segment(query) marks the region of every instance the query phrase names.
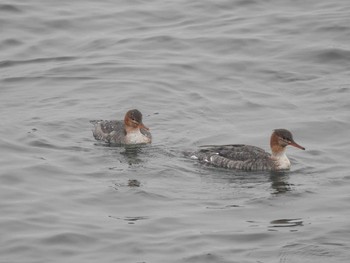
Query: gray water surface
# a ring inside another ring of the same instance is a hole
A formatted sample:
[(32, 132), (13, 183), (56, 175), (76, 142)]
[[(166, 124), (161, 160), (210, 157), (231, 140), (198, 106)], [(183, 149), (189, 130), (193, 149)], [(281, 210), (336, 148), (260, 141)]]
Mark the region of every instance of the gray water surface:
[[(134, 262), (190, 262), (288, 263), (297, 262), (347, 262), (350, 257), (350, 166), (349, 161), (350, 139), (350, 3), (346, 1), (198, 1), (22, 1), (0, 1), (0, 117), (0, 262)], [(291, 130), (296, 141), (306, 148), (305, 152), (292, 147), (286, 151), (292, 163), (291, 171), (279, 173), (248, 173), (205, 167), (184, 156), (182, 152), (197, 149), (198, 145), (238, 143), (252, 144), (268, 150), (270, 133), (277, 127)], [(89, 119), (122, 119), (126, 111), (137, 107), (144, 114), (144, 122), (151, 130), (154, 141), (152, 145), (133, 148), (110, 147), (94, 140)]]

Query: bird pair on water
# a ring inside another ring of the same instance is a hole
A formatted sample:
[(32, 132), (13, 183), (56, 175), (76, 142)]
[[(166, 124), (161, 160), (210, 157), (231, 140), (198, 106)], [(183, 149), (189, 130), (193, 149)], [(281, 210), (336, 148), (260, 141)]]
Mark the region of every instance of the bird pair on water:
[[(196, 159), (203, 163), (209, 164), (218, 167), (240, 170), (253, 171), (267, 171), (286, 170), (290, 168), (290, 162), (285, 153), (286, 146), (290, 145), (300, 149), (305, 150), (305, 148), (296, 143), (293, 138), (291, 132), (285, 129), (275, 129), (270, 138), (271, 154), (258, 147), (247, 145), (211, 145), (201, 146), (201, 149), (191, 154), (191, 158)], [(135, 109), (128, 111), (125, 116), (124, 121), (90, 121), (94, 124), (93, 135), (96, 140), (101, 140), (111, 144), (146, 144), (152, 142), (152, 136), (147, 127), (143, 124), (141, 112)]]

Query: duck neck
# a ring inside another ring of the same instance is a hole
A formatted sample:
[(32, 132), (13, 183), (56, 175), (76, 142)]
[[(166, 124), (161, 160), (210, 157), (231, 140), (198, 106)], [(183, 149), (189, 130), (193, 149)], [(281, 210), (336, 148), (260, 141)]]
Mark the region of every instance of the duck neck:
[(273, 146), (275, 147), (271, 147), (272, 155), (274, 157), (278, 158), (284, 156), (286, 156), (285, 153), (286, 150), (285, 147), (277, 146)]
[(274, 160), (276, 167), (277, 170), (282, 170), (291, 168), (290, 167), (290, 162), (288, 158), (285, 153), (286, 149), (286, 147), (283, 147), (278, 144), (278, 138), (275, 138), (273, 135), (271, 138), (270, 145), (272, 153), (272, 159)]
[(129, 125), (126, 125), (126, 123), (124, 127), (126, 134), (129, 133), (130, 133), (140, 130), (136, 128)]

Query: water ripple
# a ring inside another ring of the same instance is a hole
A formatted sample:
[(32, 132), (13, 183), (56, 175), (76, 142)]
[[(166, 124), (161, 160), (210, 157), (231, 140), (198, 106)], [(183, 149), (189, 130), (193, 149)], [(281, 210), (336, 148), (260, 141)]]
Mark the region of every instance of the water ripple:
[(26, 60), (17, 60), (19, 61), (10, 60), (0, 61), (0, 68), (4, 68), (9, 67), (26, 64), (46, 63), (49, 62), (62, 62), (76, 60), (77, 58), (78, 57), (63, 56), (65, 57), (60, 57), (42, 58), (38, 58)]

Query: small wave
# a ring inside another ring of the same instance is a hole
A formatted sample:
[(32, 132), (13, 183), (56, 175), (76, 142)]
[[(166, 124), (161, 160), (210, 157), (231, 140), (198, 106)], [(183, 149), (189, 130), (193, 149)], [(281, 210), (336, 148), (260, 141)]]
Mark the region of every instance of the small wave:
[(0, 47), (4, 48), (9, 47), (11, 47), (18, 46), (23, 44), (23, 42), (17, 39), (13, 38), (9, 38), (8, 39), (4, 39), (2, 42), (1, 40)]
[(5, 4), (0, 4), (0, 12), (5, 12), (14, 14), (12, 13), (21, 13), (23, 12), (19, 7), (15, 5)]
[(346, 50), (337, 48), (329, 48), (331, 49), (327, 49), (320, 51), (314, 52), (316, 53), (312, 55), (316, 58), (315, 59), (322, 63), (337, 62), (337, 61), (342, 62), (350, 62), (350, 50)]
[(271, 226), (269, 226), (275, 228), (282, 227), (288, 227), (303, 226), (303, 221), (299, 218), (295, 219), (279, 219), (271, 221)]
[(85, 245), (91, 243), (95, 243), (97, 240), (97, 238), (90, 236), (92, 235), (88, 235), (77, 233), (72, 232), (69, 232), (65, 233), (61, 233), (44, 238), (42, 241), (44, 244), (59, 245), (67, 246), (68, 247), (72, 245), (83, 244)]
[(348, 255), (344, 254), (345, 249), (342, 245), (334, 244), (299, 243), (283, 246), (280, 258), (280, 262), (340, 262), (336, 259), (340, 259), (343, 257), (347, 260), (342, 262), (348, 261)]
[(26, 60), (5, 60), (0, 62), (0, 68), (10, 67), (18, 65), (27, 64), (45, 63), (50, 62), (58, 62), (71, 61), (76, 59), (78, 57), (68, 56), (64, 56), (60, 57), (54, 57), (42, 58), (38, 58)]

